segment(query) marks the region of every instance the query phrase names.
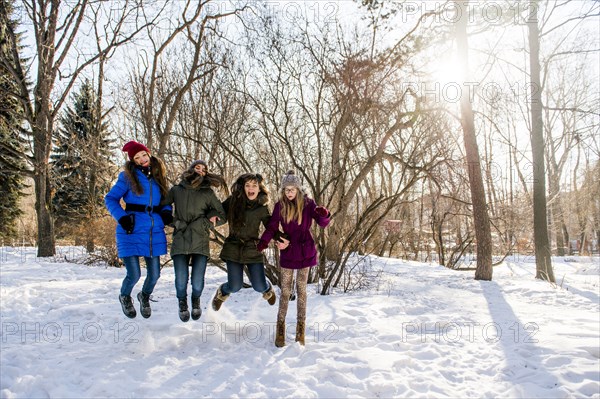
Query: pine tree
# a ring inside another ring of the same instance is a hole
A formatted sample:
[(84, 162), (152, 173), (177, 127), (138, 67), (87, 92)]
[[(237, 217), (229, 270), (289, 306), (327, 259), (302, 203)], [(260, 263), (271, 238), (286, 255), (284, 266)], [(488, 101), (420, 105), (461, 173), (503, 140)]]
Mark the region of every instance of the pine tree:
[(93, 226), (104, 209), (102, 196), (109, 190), (111, 167), (110, 154), (112, 141), (109, 137), (107, 126), (101, 119), (101, 111), (97, 109), (99, 102), (90, 81), (86, 81), (74, 96), (72, 106), (68, 107), (59, 120), (59, 127), (54, 134), (55, 145), (51, 157), (54, 193), (52, 202), (58, 236), (73, 236), (85, 239), (88, 251), (93, 251)]
[[(6, 69), (8, 65), (0, 64), (0, 191), (3, 197), (0, 203), (0, 238), (14, 237), (16, 233), (16, 221), (22, 215), (22, 211), (19, 207), (19, 201), (25, 195), (23, 191), (26, 186), (24, 182), (24, 177), (27, 167), (24, 159), (25, 147), (25, 140), (22, 136), (20, 130), (23, 120), (23, 109), (21, 104), (17, 99), (7, 94), (15, 91), (16, 84)], [(8, 34), (8, 24), (12, 25), (12, 31), (16, 30), (17, 23), (9, 17), (14, 12), (10, 1), (0, 0), (2, 10), (7, 14), (0, 21), (0, 58), (9, 59), (8, 52), (12, 46), (7, 45), (12, 39)], [(21, 41), (18, 35), (15, 40)]]

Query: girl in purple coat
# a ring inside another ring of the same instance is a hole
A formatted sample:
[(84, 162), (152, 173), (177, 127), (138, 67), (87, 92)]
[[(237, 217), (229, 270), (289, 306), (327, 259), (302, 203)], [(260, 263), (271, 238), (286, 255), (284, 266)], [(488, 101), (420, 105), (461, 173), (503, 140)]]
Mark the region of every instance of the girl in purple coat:
[(306, 298), (307, 282), (310, 268), (317, 264), (317, 252), (315, 243), (310, 230), (314, 220), (320, 227), (326, 227), (330, 221), (330, 213), (325, 207), (319, 206), (304, 192), (299, 177), (295, 175), (294, 171), (290, 170), (283, 177), (281, 183), (281, 195), (273, 210), (271, 219), (257, 246), (258, 251), (266, 249), (270, 240), (277, 237), (277, 246), (280, 250), (281, 280), (281, 293), (278, 312), (275, 345), (279, 347), (285, 346), (285, 320), (292, 287), (293, 273), (296, 269), (296, 283), (298, 296), (297, 309), (296, 341), (303, 345), (305, 340)]

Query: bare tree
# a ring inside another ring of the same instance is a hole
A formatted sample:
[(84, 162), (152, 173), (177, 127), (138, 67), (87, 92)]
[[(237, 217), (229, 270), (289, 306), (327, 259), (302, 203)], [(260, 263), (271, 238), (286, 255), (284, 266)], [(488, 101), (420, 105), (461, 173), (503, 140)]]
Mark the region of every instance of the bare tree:
[(150, 51), (139, 52), (135, 68), (130, 74), (130, 81), (133, 92), (134, 109), (128, 104), (123, 105), (139, 124), (146, 144), (156, 155), (161, 156), (166, 153), (170, 137), (176, 125), (177, 116), (185, 97), (194, 85), (223, 65), (220, 60), (213, 58), (213, 48), (217, 44), (219, 36), (217, 25), (220, 20), (243, 11), (245, 7), (222, 13), (212, 13), (217, 7), (211, 7), (212, 0), (195, 2), (191, 0), (186, 0), (183, 4), (176, 3), (181, 8), (178, 18), (163, 23), (168, 25), (165, 29), (157, 29), (153, 26), (148, 26), (147, 33), (150, 44)]
[(593, 119), (599, 115), (595, 109), (598, 105), (598, 98), (585, 66), (590, 65), (589, 55), (586, 51), (585, 47), (597, 45), (592, 43), (575, 43), (575, 47), (569, 53), (568, 59), (565, 55), (561, 56), (556, 52), (548, 58), (544, 64), (547, 72), (553, 65), (553, 73), (546, 72), (544, 91), (544, 119), (546, 138), (546, 157), (548, 176), (548, 199), (550, 211), (550, 225), (555, 237), (558, 256), (565, 256), (565, 248), (569, 241), (569, 231), (566, 221), (566, 214), (564, 194), (565, 187), (561, 185), (563, 178), (570, 176), (565, 171), (573, 155), (572, 151), (582, 143), (589, 143), (592, 135), (597, 134), (598, 126), (598, 121)]
[[(464, 134), (464, 141), (468, 171), (476, 239), (477, 245), (477, 268), (474, 279), (481, 280), (491, 280), (493, 271), (492, 266), (492, 249), (491, 230), (481, 169), (479, 152), (475, 130), (474, 118), (471, 101), (468, 95), (463, 93), (461, 97), (461, 123)], [(458, 57), (462, 62), (463, 86), (466, 78), (469, 74), (468, 62), (467, 15), (465, 4), (456, 1), (455, 5), (460, 12), (462, 17), (458, 18), (456, 35), (457, 39)]]
[[(464, 156), (458, 147), (452, 147), (449, 152), (458, 152), (454, 156), (450, 153), (443, 164), (431, 172), (426, 182), (426, 190), (424, 190), (423, 199), (427, 206), (425, 219), (429, 228), (428, 233), (439, 264), (452, 269), (464, 268), (465, 255), (472, 250), (475, 237), (472, 215), (472, 203), (470, 199), (470, 192), (467, 166), (464, 161)], [(461, 137), (456, 137), (455, 141), (460, 141)], [(457, 131), (457, 136), (461, 135)]]
[(529, 30), (528, 38), (529, 42), (530, 60), (531, 113), (531, 139), (534, 183), (533, 184), (534, 237), (536, 260), (536, 278), (555, 282), (551, 259), (551, 252), (548, 234), (546, 194), (546, 174), (544, 156), (544, 147), (543, 120), (541, 90), (539, 51), (540, 44), (538, 20), (538, 0), (533, 0), (529, 2), (531, 13), (527, 22)]
[[(55, 252), (54, 228), (51, 212), (51, 185), (48, 162), (52, 144), (52, 135), (55, 120), (71, 89), (83, 71), (121, 45), (129, 41), (141, 31), (142, 27), (135, 24), (127, 24), (143, 6), (133, 1), (125, 1), (105, 14), (104, 24), (106, 36), (98, 51), (83, 52), (81, 46), (85, 47), (85, 40), (79, 30), (87, 23), (86, 18), (91, 6), (98, 2), (85, 0), (66, 2), (59, 0), (22, 0), (21, 4), (24, 14), (31, 26), (36, 45), (36, 57), (31, 59), (26, 63), (17, 46), (16, 33), (9, 24), (10, 59), (0, 61), (18, 84), (16, 91), (8, 94), (20, 101), (25, 109), (26, 131), (31, 140), (31, 154), (22, 154), (32, 165), (30, 176), (34, 179), (38, 233), (38, 256), (52, 256)], [(34, 70), (22, 65), (33, 65), (33, 59), (37, 63), (33, 89), (28, 86), (28, 72)], [(0, 16), (5, 22), (8, 17), (6, 11), (2, 5)]]
[(192, 88), (186, 97), (177, 117), (177, 126), (174, 130), (170, 142), (168, 157), (177, 163), (187, 162), (192, 158), (196, 159), (200, 156), (210, 162), (212, 168), (225, 177), (227, 181), (232, 181), (242, 172), (256, 171), (261, 158), (257, 153), (249, 150), (255, 148), (255, 142), (252, 138), (251, 114), (248, 99), (244, 92), (246, 81), (243, 73), (237, 63), (241, 56), (225, 46), (221, 46), (220, 49), (214, 49), (214, 57), (219, 57), (222, 67), (204, 77)]
[(365, 42), (354, 36), (346, 42), (342, 28), (336, 26), (321, 30), (300, 26), (285, 30), (278, 26), (273, 19), (269, 19), (257, 29), (256, 37), (251, 38), (253, 59), (260, 74), (252, 76), (261, 85), (248, 85), (247, 95), (254, 110), (255, 138), (242, 147), (260, 153), (267, 161), (263, 163), (270, 181), (278, 181), (280, 175), (290, 167), (299, 171), (316, 201), (330, 208), (334, 221), (325, 231), (315, 230), (321, 259), (317, 274), (310, 277), (323, 279), (322, 293), (339, 284), (344, 277), (344, 266), (353, 251), (378, 249), (371, 246), (385, 220), (412, 197), (414, 188), (442, 159), (441, 154), (444, 129), (431, 129), (430, 123), (419, 110), (421, 99), (409, 88), (403, 87), (409, 72), (402, 69), (409, 63), (397, 55), (409, 52), (414, 44), (410, 36), (393, 48), (378, 52), (371, 52), (371, 41)]

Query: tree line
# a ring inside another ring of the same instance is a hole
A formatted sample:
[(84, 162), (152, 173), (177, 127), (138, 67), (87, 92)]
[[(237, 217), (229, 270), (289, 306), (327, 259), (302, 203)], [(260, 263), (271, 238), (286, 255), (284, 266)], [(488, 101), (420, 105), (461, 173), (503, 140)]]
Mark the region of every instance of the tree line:
[[(492, 266), (510, 253), (535, 254), (537, 277), (554, 281), (549, 255), (597, 250), (600, 234), (598, 76), (592, 73), (598, 50), (598, 3), (578, 1), (576, 6), (551, 1), (507, 2), (492, 22), (479, 3), (449, 2), (418, 12), (406, 12), (410, 3), (389, 3), (372, 0), (354, 4), (358, 18), (350, 24), (342, 18), (321, 20), (296, 15), (293, 20), (264, 5), (251, 3), (225, 8), (219, 2), (172, 2), (23, 0), (16, 3), (0, 0), (0, 133), (0, 184), (7, 196), (0, 207), (4, 239), (16, 236), (15, 224), (21, 216), (19, 199), (30, 180), (34, 186), (38, 256), (53, 256), (56, 237), (79, 238), (91, 252), (103, 249), (99, 232), (113, 233), (101, 201), (123, 160), (118, 151), (121, 142), (138, 139), (165, 161), (171, 183), (191, 160), (203, 158), (230, 182), (243, 171), (262, 172), (275, 196), (281, 173), (295, 168), (317, 202), (331, 209), (333, 222), (327, 232), (315, 230), (321, 261), (309, 280), (322, 282), (322, 292), (346, 283), (356, 270), (351, 254), (365, 253), (437, 262), (451, 268), (463, 268), (466, 253), (476, 258), (475, 279), (492, 280)], [(455, 81), (445, 83), (431, 70), (450, 54), (457, 60)], [(36, 44), (25, 45), (27, 36)]]

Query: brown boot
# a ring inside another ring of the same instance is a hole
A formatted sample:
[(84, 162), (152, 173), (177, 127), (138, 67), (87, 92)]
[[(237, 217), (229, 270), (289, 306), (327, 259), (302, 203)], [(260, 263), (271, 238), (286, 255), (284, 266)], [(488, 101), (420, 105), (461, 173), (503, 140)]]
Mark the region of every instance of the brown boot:
[(304, 346), (305, 344), (305, 322), (303, 321), (298, 321), (296, 327), (296, 337), (295, 341), (300, 343), (300, 345)]
[(219, 286), (212, 301), (212, 307), (214, 311), (218, 311), (223, 303), (226, 301), (229, 296), (230, 295), (224, 295), (221, 290), (221, 286)]
[(275, 346), (278, 347), (283, 347), (285, 344), (285, 322), (282, 322), (278, 321), (277, 324), (276, 331)]
[(262, 295), (263, 297), (271, 306), (275, 304), (276, 300), (276, 296), (272, 286), (271, 286), (268, 291), (264, 292)]

